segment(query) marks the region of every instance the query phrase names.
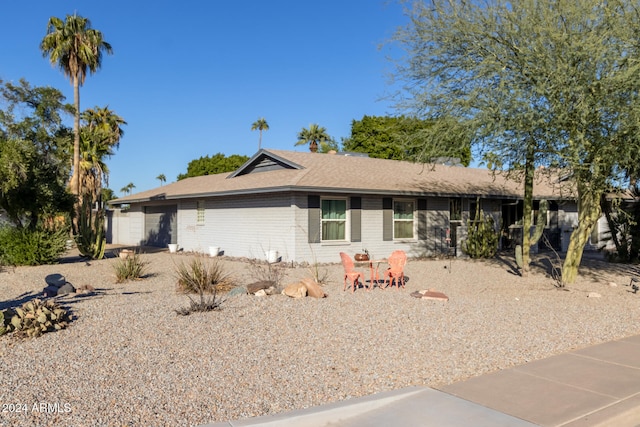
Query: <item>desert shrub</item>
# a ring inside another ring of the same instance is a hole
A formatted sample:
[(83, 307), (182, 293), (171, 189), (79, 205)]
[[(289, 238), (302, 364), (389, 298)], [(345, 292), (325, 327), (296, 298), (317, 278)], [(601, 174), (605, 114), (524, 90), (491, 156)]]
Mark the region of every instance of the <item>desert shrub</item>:
[(281, 262), (271, 263), (256, 259), (249, 259), (249, 270), (251, 277), (260, 282), (271, 282), (275, 288), (279, 291), (281, 290), (281, 285), (286, 272), (286, 264)]
[(116, 283), (121, 283), (130, 280), (140, 279), (147, 273), (148, 267), (148, 261), (143, 261), (138, 253), (132, 252), (127, 258), (119, 258), (113, 266), (116, 277)]
[(66, 242), (68, 238), (68, 230), (64, 229), (53, 230), (49, 230), (41, 228), (34, 229), (24, 228), (17, 228), (9, 226), (0, 227), (0, 264), (9, 265), (28, 265), (30, 266), (55, 263), (66, 250)]
[[(223, 301), (218, 297), (218, 293), (222, 288), (229, 289), (233, 286), (233, 281), (229, 275), (225, 272), (222, 264), (218, 258), (210, 258), (202, 256), (196, 256), (188, 263), (183, 262), (176, 266), (177, 287), (177, 291), (187, 295), (190, 301), (190, 306), (176, 310), (179, 315), (187, 315), (199, 311), (209, 311), (220, 309)], [(196, 294), (198, 298), (192, 298), (190, 294)]]
[(476, 221), (467, 221), (468, 232), (467, 239), (462, 243), (462, 250), (472, 258), (492, 258), (497, 252), (499, 236), (495, 229), (493, 218), (489, 215), (485, 215), (481, 209), (476, 215)]
[(71, 320), (68, 310), (51, 300), (43, 301), (39, 299), (34, 299), (23, 304), (14, 310), (8, 310), (4, 314), (12, 317), (7, 328), (20, 336), (29, 337), (38, 337), (45, 333), (66, 328)]

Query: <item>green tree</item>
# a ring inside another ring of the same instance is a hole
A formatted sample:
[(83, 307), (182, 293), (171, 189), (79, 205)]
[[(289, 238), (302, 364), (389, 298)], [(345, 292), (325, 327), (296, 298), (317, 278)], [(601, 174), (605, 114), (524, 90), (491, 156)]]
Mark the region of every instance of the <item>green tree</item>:
[(161, 186), (166, 182), (166, 178), (165, 174), (160, 174), (155, 178), (160, 181)]
[[(592, 0), (560, 1), (523, 0), (516, 2), (497, 0), (480, 3), (460, 0), (433, 0), (428, 4), (416, 0), (410, 12), (410, 24), (394, 37), (409, 53), (406, 60), (398, 63), (396, 75), (408, 92), (398, 103), (399, 108), (423, 113), (426, 118), (451, 117), (455, 126), (450, 133), (454, 135), (470, 135), (473, 142), (493, 168), (512, 172), (525, 182), (524, 230), (530, 224), (535, 165), (548, 165), (560, 168), (570, 176), (576, 188), (579, 213), (578, 227), (572, 233), (562, 272), (563, 284), (575, 282), (585, 243), (601, 212), (600, 205), (601, 194), (614, 182), (625, 178), (618, 173), (639, 162), (640, 72), (638, 33), (640, 18), (633, 2)], [(528, 250), (529, 233), (525, 233), (523, 249)]]
[(75, 111), (74, 118), (73, 173), (71, 179), (71, 190), (76, 196), (81, 196), (80, 183), (80, 105), (79, 87), (84, 84), (87, 72), (94, 74), (101, 66), (104, 52), (111, 54), (112, 50), (111, 45), (104, 40), (101, 32), (92, 28), (89, 19), (75, 15), (67, 15), (65, 21), (55, 17), (50, 18), (47, 25), (47, 33), (41, 42), (40, 47), (44, 57), (48, 57), (52, 65), (57, 65), (70, 80), (73, 86)]
[(67, 191), (66, 184), (69, 172), (68, 165), (71, 130), (62, 124), (62, 115), (67, 109), (63, 96), (58, 90), (48, 87), (40, 87), (32, 88), (25, 80), (21, 80), (19, 85), (6, 84), (0, 88), (0, 98), (7, 107), (0, 111), (0, 209), (4, 210), (12, 223), (19, 228), (28, 228), (35, 230), (44, 219), (52, 218), (61, 213), (70, 213), (74, 197)]
[(190, 161), (188, 165), (186, 174), (179, 174), (177, 178), (179, 180), (192, 177), (222, 173), (234, 171), (244, 164), (250, 157), (235, 154), (227, 157), (223, 153), (218, 153), (210, 157), (209, 155)]
[(304, 128), (299, 132), (297, 136), (298, 140), (295, 144), (295, 146), (304, 145), (309, 144), (309, 150), (312, 152), (317, 152), (320, 144), (331, 142), (332, 138), (328, 135), (326, 129), (322, 127), (317, 124), (310, 124), (308, 129)]
[(263, 130), (269, 130), (269, 126), (267, 122), (264, 118), (260, 118), (252, 124), (251, 129), (253, 131), (258, 130), (259, 132), (259, 141), (258, 150), (262, 149), (261, 148), (261, 144), (262, 134)]
[(431, 142), (425, 135), (430, 135), (434, 127), (434, 122), (411, 117), (365, 116), (360, 120), (352, 120), (351, 136), (343, 141), (343, 147), (345, 151), (349, 151), (367, 153), (370, 157), (401, 160), (413, 160), (432, 159), (446, 157), (460, 159), (461, 164), (468, 166), (471, 159), (470, 141), (457, 141), (453, 144), (442, 144), (442, 139), (438, 140), (439, 144), (434, 147), (430, 146)]

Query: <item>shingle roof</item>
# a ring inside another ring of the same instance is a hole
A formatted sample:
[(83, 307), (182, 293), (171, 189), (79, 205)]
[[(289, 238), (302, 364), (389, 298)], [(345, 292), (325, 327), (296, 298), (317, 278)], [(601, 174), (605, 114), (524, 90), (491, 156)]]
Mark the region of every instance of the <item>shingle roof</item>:
[[(114, 200), (109, 203), (118, 204), (155, 200), (162, 200), (285, 191), (323, 192), (394, 195), (489, 197), (516, 199), (523, 197), (523, 184), (483, 169), (417, 163), (338, 154), (326, 154), (263, 149), (257, 153), (236, 172), (190, 178)], [(548, 174), (540, 174), (534, 186), (534, 194), (536, 198), (558, 199), (570, 197), (565, 184), (553, 184)], [(276, 160), (280, 169), (259, 171), (256, 165), (266, 160)]]

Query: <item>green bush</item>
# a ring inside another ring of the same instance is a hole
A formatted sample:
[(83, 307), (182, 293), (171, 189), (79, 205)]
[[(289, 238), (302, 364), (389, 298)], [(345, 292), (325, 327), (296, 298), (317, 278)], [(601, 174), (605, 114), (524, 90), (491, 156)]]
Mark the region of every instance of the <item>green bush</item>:
[(493, 258), (497, 252), (499, 236), (495, 229), (493, 218), (489, 215), (485, 215), (481, 209), (476, 215), (476, 221), (467, 221), (468, 232), (467, 239), (463, 242), (462, 247), (463, 251), (468, 254), (471, 258)]
[(66, 250), (66, 242), (69, 235), (67, 230), (63, 229), (53, 231), (40, 228), (34, 230), (26, 228), (19, 229), (11, 226), (0, 227), (0, 264), (7, 265), (26, 265), (30, 266), (56, 263), (60, 257)]
[(114, 266), (114, 270), (116, 275), (116, 283), (121, 283), (130, 280), (140, 279), (146, 274), (148, 266), (148, 262), (141, 260), (140, 255), (133, 251), (127, 258), (119, 258)]

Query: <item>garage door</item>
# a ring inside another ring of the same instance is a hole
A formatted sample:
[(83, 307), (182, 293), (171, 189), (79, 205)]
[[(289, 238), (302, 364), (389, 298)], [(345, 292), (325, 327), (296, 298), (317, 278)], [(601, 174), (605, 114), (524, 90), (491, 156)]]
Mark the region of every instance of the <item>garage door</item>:
[(165, 247), (170, 243), (177, 243), (177, 231), (176, 227), (177, 205), (169, 205), (167, 206), (149, 206), (145, 207), (145, 244), (150, 246)]

